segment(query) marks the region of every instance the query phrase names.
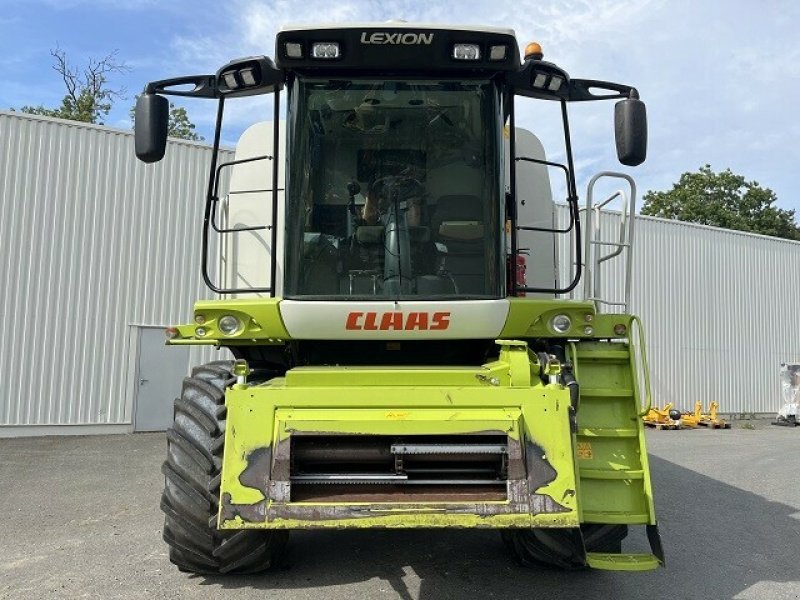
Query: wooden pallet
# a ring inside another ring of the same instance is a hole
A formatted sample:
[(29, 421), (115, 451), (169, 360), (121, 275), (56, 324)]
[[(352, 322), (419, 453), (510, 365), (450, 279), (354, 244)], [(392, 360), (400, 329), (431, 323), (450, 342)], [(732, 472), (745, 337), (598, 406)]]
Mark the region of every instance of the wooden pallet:
[(682, 425), (675, 423), (655, 423), (652, 425), (657, 430), (679, 430), (683, 428)]
[(707, 427), (713, 429), (731, 429), (731, 424), (724, 421), (701, 421), (699, 424), (702, 426)]

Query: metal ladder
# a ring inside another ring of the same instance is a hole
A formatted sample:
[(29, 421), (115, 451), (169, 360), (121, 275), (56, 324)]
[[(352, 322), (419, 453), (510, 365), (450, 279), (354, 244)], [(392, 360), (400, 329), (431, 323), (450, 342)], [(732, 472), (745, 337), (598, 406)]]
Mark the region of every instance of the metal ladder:
[[(623, 313), (629, 312), (632, 278), (632, 262), (634, 234), (636, 191), (636, 186), (633, 178), (626, 174), (617, 172), (603, 171), (593, 176), (587, 187), (586, 206), (579, 211), (585, 214), (585, 251), (583, 300), (593, 300), (599, 312), (604, 307), (621, 307)], [(605, 298), (602, 294), (601, 265), (621, 255), (625, 251), (624, 301), (620, 302)], [(603, 208), (618, 197), (622, 199), (621, 217), (617, 241), (604, 241), (600, 239), (601, 225), (600, 221)], [(628, 183), (629, 190), (620, 189), (601, 202), (594, 203), (594, 186), (602, 178), (611, 178), (622, 179)], [(604, 253), (604, 248), (611, 247), (610, 251)]]

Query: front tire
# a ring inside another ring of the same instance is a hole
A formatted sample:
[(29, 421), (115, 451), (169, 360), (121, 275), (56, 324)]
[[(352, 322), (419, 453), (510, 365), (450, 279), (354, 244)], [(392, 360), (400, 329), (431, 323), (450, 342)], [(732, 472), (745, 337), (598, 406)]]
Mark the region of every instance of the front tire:
[(252, 530), (221, 531), (216, 528), (221, 476), (226, 410), (224, 403), (225, 390), (233, 381), (230, 361), (217, 361), (195, 368), (191, 376), (184, 379), (181, 396), (175, 402), (174, 425), (167, 430), (167, 459), (161, 467), (166, 479), (160, 507), (165, 514), (163, 539), (168, 544), (170, 561), (182, 571), (205, 574), (252, 573), (267, 569), (283, 551), (288, 535), (285, 531), (268, 532)]

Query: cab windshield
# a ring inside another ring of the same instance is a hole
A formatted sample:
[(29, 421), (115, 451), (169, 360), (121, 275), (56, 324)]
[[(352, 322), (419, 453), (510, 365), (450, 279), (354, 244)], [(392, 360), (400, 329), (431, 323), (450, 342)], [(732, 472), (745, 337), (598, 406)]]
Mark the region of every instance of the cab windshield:
[(504, 269), (502, 263), (502, 199), (501, 136), (498, 91), (490, 81), (333, 80), (296, 78), (291, 88), (288, 121), (290, 155), (287, 188), (285, 296), (292, 297), (343, 299), (405, 299), (496, 298), (502, 295)]

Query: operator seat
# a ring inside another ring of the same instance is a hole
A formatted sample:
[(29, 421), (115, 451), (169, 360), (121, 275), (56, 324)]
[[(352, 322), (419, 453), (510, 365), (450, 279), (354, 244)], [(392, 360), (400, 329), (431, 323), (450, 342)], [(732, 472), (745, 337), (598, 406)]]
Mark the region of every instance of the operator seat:
[(439, 270), (449, 275), (455, 283), (460, 294), (470, 293), (481, 294), (485, 293), (485, 280), (486, 266), (482, 202), (477, 196), (460, 194), (440, 196), (431, 219), (432, 240), (436, 243), (439, 257)]

